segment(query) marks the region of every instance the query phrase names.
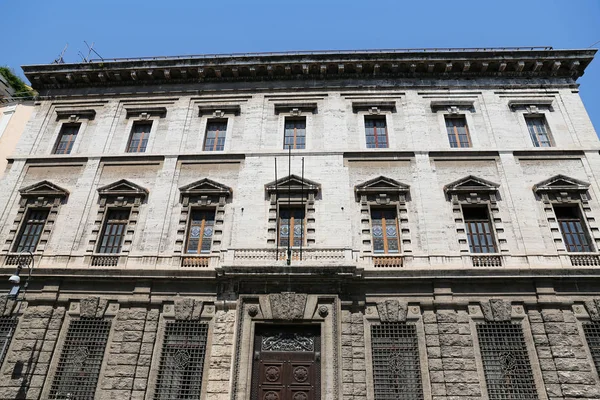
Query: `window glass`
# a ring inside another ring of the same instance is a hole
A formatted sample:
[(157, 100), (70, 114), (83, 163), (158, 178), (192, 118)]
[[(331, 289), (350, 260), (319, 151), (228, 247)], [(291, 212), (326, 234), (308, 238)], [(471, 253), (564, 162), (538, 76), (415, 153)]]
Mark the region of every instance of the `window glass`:
[(487, 206), (474, 206), (476, 207), (465, 206), (463, 209), (463, 216), (465, 227), (465, 232), (467, 236), (471, 253), (496, 253), (497, 251), (490, 219)]
[(63, 124), (61, 128), (55, 149), (53, 154), (70, 154), (72, 150), (77, 135), (80, 128), (80, 124)]
[(284, 143), (284, 149), (305, 149), (306, 139), (306, 118), (285, 118)]
[(466, 118), (463, 116), (458, 117), (450, 116), (446, 116), (445, 120), (446, 124), (448, 138), (451, 147), (456, 148), (460, 148), (471, 147), (470, 138), (468, 128), (466, 122)]
[(372, 117), (365, 117), (365, 130), (366, 142), (367, 148), (388, 148), (388, 140), (386, 122), (386, 118)]
[(18, 252), (29, 251), (34, 252), (38, 244), (49, 213), (48, 209), (29, 209), (27, 212), (26, 217), (23, 223), (20, 234), (17, 240), (17, 244), (14, 251)]
[(220, 151), (224, 150), (224, 146), (225, 142), (227, 126), (227, 120), (210, 120), (207, 122), (206, 135), (204, 149), (206, 151)]
[(152, 126), (152, 122), (134, 122), (127, 151), (128, 152), (145, 152), (150, 134)]

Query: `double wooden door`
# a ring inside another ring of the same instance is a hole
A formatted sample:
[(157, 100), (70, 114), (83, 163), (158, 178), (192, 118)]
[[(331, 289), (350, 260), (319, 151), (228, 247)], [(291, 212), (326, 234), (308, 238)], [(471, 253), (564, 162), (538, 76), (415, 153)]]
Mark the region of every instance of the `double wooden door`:
[(253, 380), (252, 400), (320, 400), (320, 334), (317, 326), (281, 326), (257, 325), (254, 347)]

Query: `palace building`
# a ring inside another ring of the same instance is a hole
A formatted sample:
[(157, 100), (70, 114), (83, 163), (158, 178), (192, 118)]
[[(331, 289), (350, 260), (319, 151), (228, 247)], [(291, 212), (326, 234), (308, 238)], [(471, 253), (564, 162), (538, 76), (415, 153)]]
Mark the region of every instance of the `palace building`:
[(551, 48), (503, 48), (499, 49), (433, 49), (271, 53), (98, 60), (85, 63), (32, 65), (22, 68), (40, 97), (0, 181), (0, 267), (5, 278), (0, 284), (0, 399), (431, 400), (600, 399), (600, 142), (581, 101), (578, 82), (597, 50), (558, 50)]

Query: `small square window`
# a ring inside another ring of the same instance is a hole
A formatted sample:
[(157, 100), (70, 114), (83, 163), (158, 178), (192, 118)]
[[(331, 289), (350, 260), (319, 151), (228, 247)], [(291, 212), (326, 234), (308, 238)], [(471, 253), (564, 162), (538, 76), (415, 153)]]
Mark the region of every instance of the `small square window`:
[(461, 116), (446, 116), (445, 120), (448, 138), (451, 147), (456, 148), (466, 148), (471, 147), (471, 142), (466, 120), (465, 115)]
[(146, 152), (147, 145), (151, 130), (152, 126), (152, 122), (144, 122), (138, 121), (133, 123), (132, 129), (129, 142), (127, 148), (127, 152), (135, 153), (142, 152)]
[(287, 247), (289, 243), (293, 247), (299, 247), (306, 243), (306, 228), (305, 211), (303, 207), (299, 206), (286, 207), (280, 207), (279, 214), (278, 232), (279, 238), (279, 246)]
[(284, 149), (305, 149), (306, 139), (306, 117), (300, 118), (285, 118), (284, 144)]
[(99, 242), (98, 253), (112, 254), (116, 254), (120, 253), (124, 238), (126, 233), (126, 229), (129, 222), (130, 209), (109, 209), (106, 218)]
[(374, 253), (379, 254), (397, 254), (400, 250), (399, 233), (397, 215), (396, 209), (388, 208), (376, 209), (371, 209), (371, 223), (373, 246)]
[(535, 147), (551, 147), (553, 146), (549, 130), (547, 124), (545, 116), (526, 116), (525, 118), (530, 136)]
[(201, 254), (210, 253), (214, 231), (215, 215), (215, 209), (211, 210), (193, 210), (190, 217), (188, 236), (186, 246), (185, 254)]
[(388, 148), (388, 137), (387, 130), (386, 121), (385, 117), (368, 117), (366, 116), (364, 121), (365, 123), (365, 128), (366, 144), (367, 148)]
[(80, 128), (80, 124), (63, 124), (60, 131), (53, 154), (70, 154), (71, 152), (79, 130)]
[(26, 216), (22, 225), (20, 233), (16, 241), (16, 245), (14, 249), (15, 252), (20, 252), (27, 251), (34, 252), (36, 249), (40, 239), (50, 211), (46, 209), (29, 209), (26, 214)]
[(207, 123), (206, 133), (204, 146), (203, 151), (223, 151), (226, 137), (227, 124), (227, 120), (209, 120)]
[(590, 238), (579, 207), (578, 205), (555, 205), (554, 210), (566, 248), (568, 252), (590, 252), (594, 251), (592, 247)]
[(487, 206), (463, 206), (462, 210), (465, 227), (471, 253), (496, 253), (497, 251), (492, 225)]

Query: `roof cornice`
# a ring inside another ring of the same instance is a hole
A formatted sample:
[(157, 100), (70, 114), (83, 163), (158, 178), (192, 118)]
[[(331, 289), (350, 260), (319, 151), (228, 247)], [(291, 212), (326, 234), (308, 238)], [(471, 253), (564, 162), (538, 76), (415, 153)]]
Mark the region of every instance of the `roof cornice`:
[(265, 53), (144, 58), (134, 59), (93, 60), (87, 63), (31, 65), (22, 67), (35, 90), (80, 87), (163, 84), (168, 83), (238, 81), (287, 80), (317, 79), (423, 78), (448, 79), (486, 77), (527, 78), (579, 78), (593, 59), (596, 49), (555, 50), (551, 48), (502, 48), (498, 49), (435, 49), (354, 51)]

